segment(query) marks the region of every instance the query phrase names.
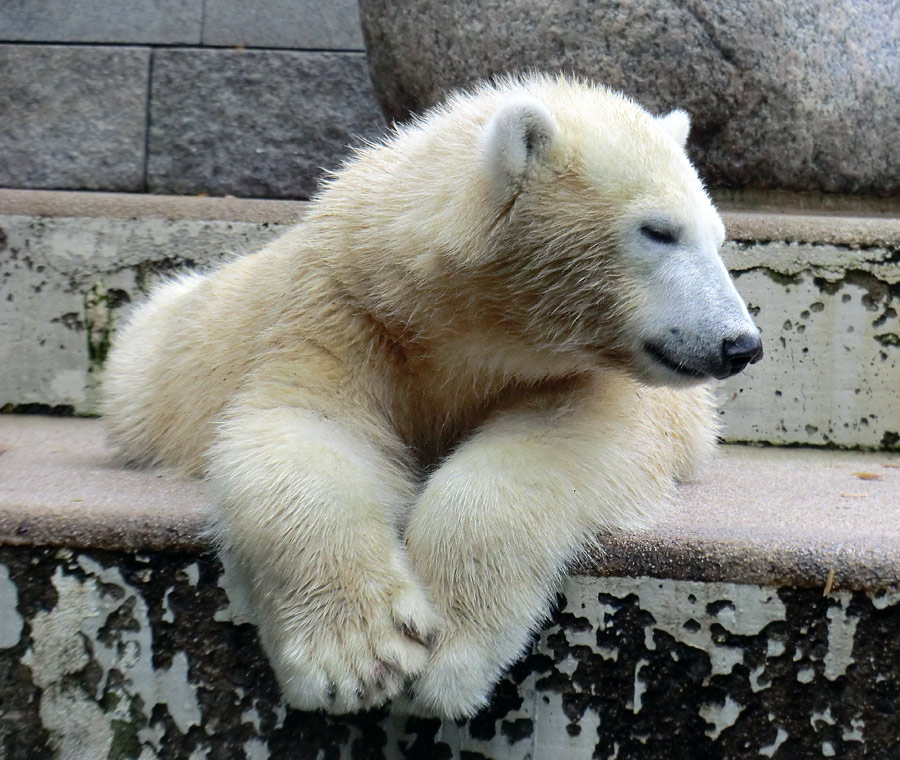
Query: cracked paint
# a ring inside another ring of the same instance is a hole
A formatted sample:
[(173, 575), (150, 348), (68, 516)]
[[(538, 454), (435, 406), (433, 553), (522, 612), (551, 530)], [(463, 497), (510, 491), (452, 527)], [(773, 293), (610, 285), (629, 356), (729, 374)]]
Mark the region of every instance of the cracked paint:
[(789, 736), (789, 734), (780, 727), (777, 730), (774, 741), (770, 744), (760, 748), (759, 755), (771, 758), (774, 757), (777, 751)]
[(823, 660), (825, 677), (833, 681), (846, 673), (847, 669), (853, 662), (853, 646), (856, 634), (857, 618), (848, 613), (848, 606), (853, 598), (849, 591), (841, 591), (836, 595), (841, 605), (829, 607), (827, 614), (829, 622), (828, 629), (828, 648)]
[(725, 699), (723, 704), (705, 704), (700, 707), (699, 714), (706, 722), (712, 724), (712, 729), (707, 729), (706, 734), (715, 741), (725, 729), (734, 725), (743, 709), (742, 705), (726, 695)]
[(8, 568), (4, 565), (0, 565), (0, 649), (7, 649), (13, 647), (19, 642), (24, 624), (23, 620), (18, 610), (18, 593), (15, 585), (10, 578)]
[(489, 708), (462, 723), (406, 716), (399, 708), (352, 716), (301, 713), (284, 707), (253, 630), (232, 607), (226, 592), (233, 584), (215, 558), (94, 552), (0, 547), (0, 601), (14, 599), (23, 624), (13, 645), (0, 651), (0, 666), (7, 675), (0, 683), (0, 756), (7, 760), (39, 760), (63, 757), (126, 760), (237, 757), (277, 760), (316, 756), (330, 760), (403, 760), (462, 757), (468, 760), (536, 760), (589, 757), (629, 760), (694, 760), (698, 757), (769, 757), (778, 760), (821, 755), (826, 744), (841, 758), (893, 757), (900, 748), (900, 722), (895, 695), (900, 693), (900, 658), (894, 644), (900, 624), (900, 596), (895, 588), (868, 593), (842, 590), (823, 597), (820, 590), (636, 578), (569, 577), (557, 611), (528, 654), (501, 680)]

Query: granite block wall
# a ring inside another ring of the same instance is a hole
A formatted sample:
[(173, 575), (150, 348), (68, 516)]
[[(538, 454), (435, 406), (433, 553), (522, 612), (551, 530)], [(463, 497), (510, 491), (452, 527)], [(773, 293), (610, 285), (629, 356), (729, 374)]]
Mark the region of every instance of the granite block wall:
[(0, 4), (0, 187), (223, 195), (244, 197), (309, 198), (324, 170), (337, 167), (354, 141), (378, 137), (386, 127), (368, 77), (356, 1), (262, 0), (251, 4), (234, 0), (135, 0), (125, 13), (115, 0), (23, 0)]

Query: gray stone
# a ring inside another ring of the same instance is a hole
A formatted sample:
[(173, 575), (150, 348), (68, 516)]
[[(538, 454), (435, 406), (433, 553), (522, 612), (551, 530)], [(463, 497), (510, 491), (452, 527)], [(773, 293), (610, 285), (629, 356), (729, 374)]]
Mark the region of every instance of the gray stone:
[(363, 54), (235, 50), (159, 50), (154, 57), (148, 165), (148, 189), (154, 192), (229, 194), (247, 197), (305, 198), (314, 193), (322, 168), (335, 169), (348, 152), (347, 145), (358, 138), (376, 138), (386, 125), (376, 104)]
[(206, 0), (204, 10), (203, 45), (241, 45), (250, 47), (337, 50), (364, 50), (357, 0), (334, 0), (324, 3), (319, 0), (257, 0), (251, 3), (244, 0)]
[(0, 45), (0, 186), (15, 187), (102, 189), (136, 191), (143, 187), (145, 141), (150, 50), (139, 48), (77, 47)]
[(624, 91), (655, 112), (681, 107), (693, 114), (692, 153), (705, 177), (713, 185), (889, 195), (900, 195), (900, 155), (892, 138), (900, 121), (900, 5), (894, 0), (773, 2), (754, 0), (714, 3), (703, 0), (626, 0), (622, 2), (583, 0), (539, 4), (528, 0), (494, 0), (482, 3), (418, 0), (401, 4), (387, 0), (361, 0), (365, 37), (376, 87), (388, 115), (399, 120), (440, 100), (447, 91), (491, 75), (528, 68), (575, 72)]
[(7, 0), (0, 4), (0, 37), (3, 41), (184, 44), (200, 42), (202, 18), (202, 0), (130, 0), (125, 7), (119, 0)]

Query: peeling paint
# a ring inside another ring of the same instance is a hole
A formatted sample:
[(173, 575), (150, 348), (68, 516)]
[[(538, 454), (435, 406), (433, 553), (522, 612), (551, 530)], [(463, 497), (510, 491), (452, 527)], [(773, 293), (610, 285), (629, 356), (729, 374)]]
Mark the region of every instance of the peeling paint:
[(163, 602), (162, 603), (164, 611), (161, 618), (164, 622), (171, 623), (175, 622), (175, 616), (169, 601), (169, 597), (172, 592), (173, 588), (169, 588), (163, 598)]
[[(721, 421), (728, 440), (894, 449), (900, 446), (900, 406), (896, 392), (900, 371), (898, 290), (900, 266), (896, 249), (886, 245), (854, 250), (846, 246), (783, 242), (731, 243), (722, 252), (763, 332), (767, 358), (722, 385)], [(8, 251), (30, 249), (36, 270), (10, 262), (10, 301), (0, 298), (0, 341), (10, 339), (15, 359), (0, 367), (0, 407), (19, 408), (32, 403), (82, 414), (96, 411), (98, 370), (108, 347), (109, 328), (127, 299), (136, 299), (164, 273), (193, 264), (201, 269), (222, 260), (228, 250), (256, 250), (280, 232), (279, 228), (247, 223), (57, 218), (37, 220), (22, 216), (3, 216), (0, 220), (8, 235)], [(191, 261), (179, 253), (191, 250)]]
[(864, 738), (862, 730), (865, 726), (865, 722), (863, 720), (856, 718), (852, 718), (850, 722), (851, 724), (851, 728), (842, 730), (842, 738), (844, 741), (855, 742), (863, 742)]
[(10, 578), (8, 568), (0, 563), (0, 649), (7, 649), (16, 645), (20, 640), (24, 622), (18, 610), (18, 590)]
[(723, 383), (720, 396), (720, 415), (726, 439), (780, 444), (795, 443), (840, 447), (893, 448), (888, 433), (900, 430), (900, 405), (895, 394), (900, 374), (900, 359), (893, 336), (900, 335), (900, 290), (896, 274), (900, 265), (888, 252), (864, 259), (859, 252), (823, 251), (822, 247), (754, 246), (731, 262), (738, 289), (756, 313), (755, 318), (763, 333), (766, 361)]
[(772, 684), (764, 677), (765, 668), (765, 664), (760, 664), (751, 670), (748, 677), (751, 690), (755, 693), (763, 690), (767, 688)]
[(635, 714), (640, 712), (642, 705), (642, 697), (646, 689), (646, 684), (640, 679), (640, 670), (650, 663), (646, 660), (642, 659), (635, 665), (634, 676), (633, 711)]
[(232, 558), (223, 554), (222, 559), (223, 572), (219, 581), (219, 587), (225, 592), (228, 603), (226, 607), (217, 611), (214, 618), (217, 622), (229, 622), (239, 625), (253, 622), (254, 616), (248, 590), (250, 586), (236, 561)]
[[(896, 596), (842, 590), (823, 598), (820, 589), (786, 589), (640, 578), (568, 578), (554, 616), (531, 650), (501, 681), (490, 707), (467, 722), (437, 721), (384, 710), (350, 717), (300, 713), (284, 707), (251, 626), (229, 622), (235, 616), (222, 591), (233, 587), (213, 557), (187, 558), (0, 547), (0, 562), (17, 594), (24, 625), (18, 643), (0, 653), (0, 664), (15, 688), (0, 686), (0, 710), (7, 710), (0, 722), (0, 758), (18, 760), (46, 757), (23, 746), (22, 736), (38, 736), (61, 757), (136, 760), (231, 757), (276, 760), (315, 756), (324, 760), (408, 760), (415, 757), (515, 760), (594, 757), (627, 760), (679, 760), (683, 758), (820, 756), (826, 741), (840, 758), (892, 757), (900, 730), (893, 694), (900, 693), (900, 661), (893, 646), (900, 621)], [(17, 730), (4, 729), (4, 721), (14, 713)]]
[(847, 667), (853, 663), (853, 648), (857, 625), (857, 618), (848, 613), (848, 606), (853, 598), (849, 591), (842, 591), (835, 595), (839, 601), (839, 606), (831, 606), (826, 613), (829, 621), (828, 632), (828, 645), (824, 660), (824, 676), (832, 681), (846, 673)]
[[(12, 351), (0, 369), (0, 407), (39, 404), (49, 407), (69, 407), (79, 415), (96, 412), (99, 374), (109, 345), (109, 335), (116, 318), (132, 299), (139, 299), (143, 289), (159, 279), (161, 271), (189, 263), (203, 268), (228, 257), (231, 250), (258, 250), (286, 227), (233, 222), (150, 219), (46, 218), (2, 214), (0, 222), (8, 237), (8, 252), (0, 261), (4, 275), (0, 284), (0, 343)], [(190, 263), (179, 255), (183, 251), (191, 251)]]
[[(773, 590), (755, 586), (739, 586), (723, 584), (662, 581), (647, 579), (616, 579), (613, 593), (617, 596), (626, 596), (630, 593), (638, 593), (643, 608), (653, 616), (653, 623), (645, 628), (645, 647), (652, 652), (656, 647), (654, 636), (656, 631), (664, 631), (677, 641), (711, 653), (712, 659), (711, 676), (730, 673), (735, 665), (742, 661), (742, 652), (738, 649), (714, 645), (712, 627), (718, 624), (731, 633), (742, 636), (755, 635), (772, 622), (784, 620), (785, 607)], [(733, 603), (728, 605), (716, 605), (719, 600), (733, 598)], [(693, 621), (694, 626), (684, 627), (687, 620)]]
[(770, 744), (760, 748), (758, 754), (767, 757), (773, 757), (779, 748), (788, 738), (789, 734), (781, 728), (778, 728), (774, 741)]
[(199, 581), (199, 567), (197, 563), (193, 562), (183, 568), (183, 570), (191, 586), (196, 587)]
[(820, 724), (831, 726), (835, 725), (835, 719), (831, 713), (831, 708), (829, 705), (824, 712), (813, 712), (810, 718), (810, 724), (813, 728), (818, 730)]
[(707, 735), (714, 740), (718, 739), (724, 730), (734, 725), (744, 707), (727, 695), (723, 704), (707, 704), (700, 707), (699, 714), (707, 722), (713, 724), (713, 728), (706, 731)]
[(900, 587), (893, 587), (870, 595), (871, 600), (874, 607), (879, 610), (883, 610), (894, 605), (900, 604)]
[(183, 734), (187, 733), (192, 726), (199, 726), (202, 722), (202, 717), (196, 694), (196, 686), (190, 682), (187, 655), (183, 652), (179, 652), (174, 655), (170, 668), (157, 671), (158, 702), (166, 704), (171, 715), (176, 725)]
[(269, 760), (270, 754), (267, 743), (261, 741), (256, 739), (251, 739), (244, 743), (243, 747), (246, 760)]

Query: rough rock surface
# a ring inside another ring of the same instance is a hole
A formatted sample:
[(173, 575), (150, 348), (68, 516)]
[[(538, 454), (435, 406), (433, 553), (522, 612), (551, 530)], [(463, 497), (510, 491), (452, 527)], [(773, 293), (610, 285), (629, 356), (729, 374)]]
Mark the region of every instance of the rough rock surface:
[(714, 185), (888, 195), (900, 195), (900, 154), (888, 136), (900, 121), (900, 5), (895, 0), (770, 2), (754, 0), (714, 3), (701, 0), (571, 0), (539, 4), (528, 0), (488, 0), (476, 2), (361, 0), (364, 30), (375, 85), (389, 118), (400, 119), (441, 99), (447, 91), (486, 76), (528, 68), (574, 72), (623, 90), (656, 112), (682, 106), (694, 116), (691, 150), (707, 180)]
[(131, 0), (125, 7), (117, 0), (18, 0), (0, 3), (0, 39), (6, 41), (171, 44), (196, 44), (200, 42), (204, 8), (204, 0)]
[(245, 45), (249, 47), (278, 48), (363, 50), (363, 44), (356, 0), (331, 0), (327, 4), (317, 0), (256, 0), (252, 4), (241, 0), (218, 0), (204, 4), (203, 45)]
[(147, 111), (147, 81), (150, 62), (150, 49), (134, 48), (0, 45), (0, 186), (64, 189), (70, 188), (136, 191), (143, 188), (145, 135)]
[(376, 138), (385, 127), (366, 72), (365, 56), (361, 53), (310, 53), (287, 51), (169, 49), (154, 52), (147, 184), (150, 192), (181, 193), (236, 194), (251, 197), (306, 198), (314, 193), (322, 168), (336, 169), (347, 154), (347, 145), (360, 138)]

